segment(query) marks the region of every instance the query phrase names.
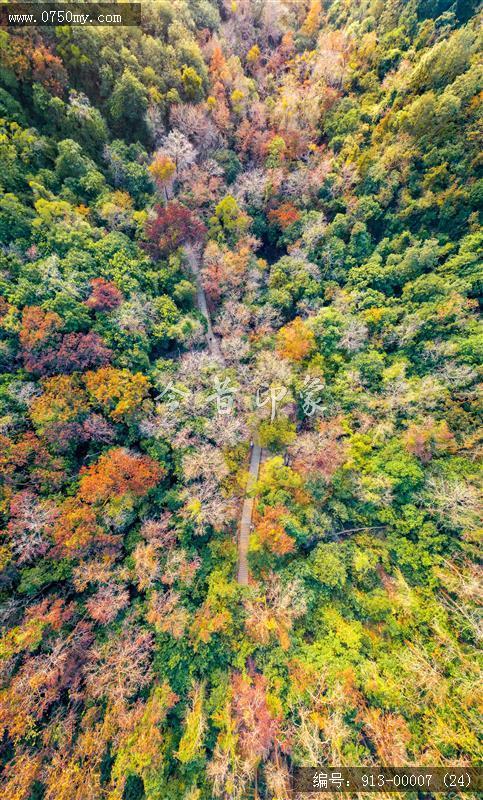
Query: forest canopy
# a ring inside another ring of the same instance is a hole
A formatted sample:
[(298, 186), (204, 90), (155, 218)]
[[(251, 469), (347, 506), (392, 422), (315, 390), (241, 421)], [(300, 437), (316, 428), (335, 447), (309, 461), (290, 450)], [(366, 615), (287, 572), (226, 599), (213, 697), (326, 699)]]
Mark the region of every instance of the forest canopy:
[(481, 439), (479, 421), (481, 334), (481, 15), (477, 0), (162, 0), (143, 4), (140, 27), (4, 27), (0, 29), (0, 660), (0, 787), (5, 800), (288, 800), (292, 767), (323, 765), (472, 765), (481, 761), (480, 580)]

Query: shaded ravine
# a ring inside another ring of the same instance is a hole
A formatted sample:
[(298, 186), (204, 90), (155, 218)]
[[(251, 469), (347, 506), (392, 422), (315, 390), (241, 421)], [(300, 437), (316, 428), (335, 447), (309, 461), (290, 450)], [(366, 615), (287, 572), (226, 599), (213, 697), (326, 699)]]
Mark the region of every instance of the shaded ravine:
[[(249, 580), (248, 563), (248, 555), (249, 541), (255, 498), (248, 495), (258, 480), (259, 471), (263, 453), (262, 448), (258, 443), (254, 443), (251, 450), (250, 465), (240, 520), (238, 539), (238, 557), (237, 580), (240, 585), (248, 585)], [(213, 331), (210, 313), (208, 307), (205, 292), (202, 285), (199, 268), (199, 253), (194, 247), (186, 246), (185, 250), (190, 268), (196, 279), (198, 308), (204, 316), (207, 324), (206, 337), (208, 348), (212, 355), (224, 363), (224, 359), (219, 342)]]

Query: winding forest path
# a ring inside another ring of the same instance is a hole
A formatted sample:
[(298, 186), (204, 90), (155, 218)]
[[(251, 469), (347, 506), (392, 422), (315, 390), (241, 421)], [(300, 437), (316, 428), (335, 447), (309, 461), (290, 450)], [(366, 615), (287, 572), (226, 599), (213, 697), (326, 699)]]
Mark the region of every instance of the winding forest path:
[(207, 326), (206, 337), (208, 346), (210, 353), (224, 363), (224, 358), (220, 348), (219, 342), (217, 338), (214, 334), (211, 320), (211, 316), (208, 307), (205, 292), (202, 286), (199, 265), (199, 252), (192, 246), (186, 245), (185, 250), (189, 265), (196, 279), (197, 295), (197, 300), (199, 309), (206, 319)]
[[(262, 447), (254, 442), (252, 449), (245, 495), (240, 520), (238, 542), (238, 559), (237, 580), (240, 585), (248, 585), (249, 574), (248, 569), (248, 553), (249, 541), (255, 498), (248, 495), (258, 480), (259, 470), (263, 455)], [(199, 253), (194, 247), (184, 246), (190, 268), (196, 278), (197, 300), (199, 309), (206, 319), (207, 327), (206, 336), (208, 348), (211, 354), (225, 364), (218, 339), (214, 334), (209, 310), (204, 289), (202, 285), (199, 267)]]
[(240, 524), (238, 543), (238, 566), (237, 579), (239, 584), (244, 585), (248, 585), (248, 553), (249, 541), (255, 498), (247, 495), (252, 490), (258, 479), (259, 471), (262, 458), (262, 449), (259, 444), (254, 443), (252, 449), (250, 461), (249, 472), (246, 488), (246, 495), (243, 503)]

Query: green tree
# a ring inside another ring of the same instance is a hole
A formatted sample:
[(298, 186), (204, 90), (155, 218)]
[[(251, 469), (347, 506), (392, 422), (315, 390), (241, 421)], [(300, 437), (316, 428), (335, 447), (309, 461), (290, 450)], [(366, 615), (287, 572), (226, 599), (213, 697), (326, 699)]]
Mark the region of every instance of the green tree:
[(250, 218), (239, 207), (235, 198), (231, 195), (227, 195), (216, 205), (214, 214), (210, 219), (210, 232), (212, 236), (220, 241), (225, 241), (230, 244), (234, 244), (249, 228), (250, 224)]
[(184, 65), (182, 70), (181, 81), (182, 79), (183, 92), (186, 100), (190, 102), (200, 102), (203, 98), (203, 81), (194, 68)]
[(134, 142), (138, 140), (144, 142), (147, 137), (147, 129), (145, 117), (148, 106), (146, 90), (130, 69), (126, 68), (116, 85), (109, 100), (109, 111), (114, 131), (122, 136), (128, 141)]

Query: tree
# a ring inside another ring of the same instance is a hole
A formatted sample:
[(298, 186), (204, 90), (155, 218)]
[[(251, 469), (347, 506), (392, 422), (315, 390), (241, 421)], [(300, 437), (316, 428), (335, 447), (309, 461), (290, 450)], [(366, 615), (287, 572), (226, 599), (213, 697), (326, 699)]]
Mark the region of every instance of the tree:
[(146, 702), (142, 704), (138, 703), (127, 717), (127, 724), (120, 735), (119, 748), (111, 770), (110, 783), (114, 797), (122, 797), (128, 800), (142, 797), (144, 793), (144, 785), (148, 789), (154, 785), (159, 785), (159, 777), (162, 767), (168, 733), (163, 732), (162, 725), (169, 711), (176, 704), (178, 697), (164, 680), (160, 685), (154, 686)]
[(280, 308), (287, 316), (291, 313), (298, 302), (318, 296), (320, 273), (318, 267), (301, 255), (297, 254), (296, 256), (284, 256), (271, 267), (268, 284), (269, 288), (269, 300), (276, 308)]
[(119, 612), (128, 606), (129, 602), (129, 591), (124, 587), (118, 586), (111, 584), (102, 587), (91, 597), (87, 600), (86, 605), (87, 610), (91, 618), (96, 622), (102, 625), (105, 625), (111, 622), (118, 616)]
[(340, 546), (335, 543), (322, 543), (317, 545), (312, 555), (311, 562), (311, 569), (314, 575), (322, 585), (327, 587), (331, 590), (341, 588), (346, 583), (347, 577), (347, 573), (342, 555)]
[(132, 373), (126, 369), (117, 369), (113, 367), (107, 367), (93, 372), (88, 372), (85, 376), (85, 384), (90, 395), (114, 421), (123, 421), (127, 422), (142, 411), (149, 392), (149, 379), (141, 373)]
[(332, 420), (321, 421), (318, 426), (318, 432), (302, 433), (290, 447), (293, 468), (303, 474), (315, 474), (320, 473), (326, 481), (330, 480), (339, 467), (343, 464), (347, 456), (347, 444), (342, 436), (344, 432), (340, 419), (336, 418)]
[(9, 439), (5, 437), (0, 437), (0, 459), (6, 484), (10, 487), (22, 487), (29, 486), (46, 491), (54, 491), (62, 485), (65, 479), (65, 460), (51, 454), (44, 443), (31, 431), (27, 431), (16, 439)]
[(68, 552), (83, 551), (94, 543), (98, 546), (116, 546), (110, 531), (111, 527), (118, 533), (132, 513), (138, 499), (143, 497), (158, 484), (164, 474), (163, 468), (151, 458), (134, 454), (123, 448), (112, 448), (103, 454), (95, 464), (82, 470), (77, 495), (65, 500), (53, 532), (54, 539), (60, 548)]
[(106, 697), (113, 703), (129, 700), (145, 687), (149, 685), (153, 676), (151, 661), (153, 646), (152, 634), (138, 628), (127, 620), (119, 633), (111, 637), (103, 644), (92, 648), (89, 654), (89, 662), (86, 672), (86, 684), (89, 695), (94, 698)]
[(445, 420), (437, 422), (431, 418), (428, 418), (421, 423), (412, 422), (407, 429), (404, 437), (406, 449), (412, 454), (417, 456), (424, 463), (430, 461), (433, 456), (452, 448), (454, 445), (454, 438)]
[(32, 211), (22, 203), (20, 199), (13, 193), (4, 193), (0, 200), (0, 236), (3, 242), (7, 243), (11, 241), (24, 239), (29, 236), (31, 229), (31, 223), (33, 216)]
[(61, 335), (62, 320), (60, 316), (54, 312), (45, 311), (38, 307), (26, 307), (23, 312), (22, 325), (19, 336), (26, 368), (30, 372), (48, 375), (59, 373), (71, 373), (102, 365), (108, 363), (112, 355), (112, 351), (107, 348), (98, 334), (93, 332), (85, 333), (73, 333)]
[(67, 82), (67, 74), (60, 58), (56, 57), (44, 44), (40, 44), (36, 48), (30, 51), (30, 55), (32, 72), (32, 79), (34, 83), (40, 83), (46, 88), (54, 94), (61, 95)]
[(145, 117), (148, 106), (148, 102), (145, 88), (132, 72), (126, 67), (121, 77), (116, 83), (108, 104), (110, 116), (115, 130), (119, 134), (123, 133), (125, 138), (129, 141), (145, 141), (147, 137), (147, 129)]
[(173, 182), (176, 171), (176, 164), (166, 154), (158, 153), (150, 166), (149, 170), (159, 188), (164, 191), (166, 203), (169, 199), (169, 195)]
[(104, 503), (123, 495), (129, 494), (135, 497), (142, 497), (159, 482), (164, 472), (162, 467), (149, 457), (135, 454), (123, 448), (114, 448), (103, 454), (95, 464), (81, 471), (78, 496), (81, 501), (92, 505)]
[(87, 414), (89, 410), (88, 400), (77, 376), (59, 375), (51, 378), (47, 378), (42, 381), (42, 394), (34, 398), (30, 407), (30, 416), (37, 430), (44, 433), (49, 429), (53, 428), (59, 433), (62, 426), (75, 422), (80, 422)]
[(282, 163), (286, 155), (287, 147), (285, 140), (282, 136), (278, 135), (271, 139), (267, 146), (267, 152), (266, 167), (269, 169), (273, 169), (279, 167)]
[(268, 579), (263, 597), (257, 596), (257, 591), (244, 602), (246, 614), (245, 625), (248, 635), (257, 642), (266, 646), (275, 636), (283, 650), (288, 650), (290, 646), (290, 633), (296, 620), (302, 617), (307, 610), (307, 606), (302, 585), (297, 579), (284, 584), (272, 573)]
[(310, 7), (301, 29), (302, 34), (308, 37), (313, 37), (317, 31), (319, 26), (319, 20), (321, 12), (321, 4), (320, 0), (311, 0)]
[(170, 111), (170, 119), (174, 127), (190, 140), (194, 145), (201, 159), (206, 157), (211, 154), (216, 155), (213, 151), (222, 144), (222, 139), (219, 132), (208, 114), (206, 105), (189, 103), (173, 106)]
[(187, 627), (189, 620), (189, 613), (180, 602), (180, 594), (172, 590), (163, 593), (154, 591), (150, 596), (149, 601), (149, 608), (146, 618), (149, 623), (154, 626), (156, 632), (162, 632), (171, 634), (177, 640), (181, 639)]
[(300, 317), (296, 317), (292, 322), (280, 329), (277, 336), (277, 349), (281, 356), (292, 361), (298, 361), (303, 359), (315, 348), (315, 337), (313, 333), (303, 321)]
[(286, 532), (285, 523), (289, 515), (288, 509), (282, 506), (269, 507), (265, 509), (263, 514), (256, 524), (254, 533), (258, 545), (265, 547), (271, 552), (281, 556), (294, 552), (296, 548), (294, 539)]
[(407, 746), (411, 737), (410, 731), (403, 717), (399, 714), (383, 713), (378, 707), (359, 714), (364, 721), (364, 728), (374, 743), (379, 757), (383, 764), (395, 763), (402, 764), (407, 763)]
[(17, 741), (36, 725), (59, 699), (64, 694), (73, 700), (78, 694), (83, 677), (90, 646), (93, 640), (91, 626), (84, 622), (79, 622), (65, 638), (56, 637), (48, 651), (26, 658), (7, 689), (2, 692), (0, 707), (0, 719), (3, 730), (8, 730), (13, 740)]
[(33, 350), (49, 341), (57, 331), (59, 331), (62, 325), (62, 321), (59, 315), (54, 312), (45, 311), (39, 307), (35, 306), (25, 306), (22, 313), (22, 324), (19, 335), (20, 343), (25, 352)]
[(278, 208), (270, 210), (268, 216), (271, 221), (276, 223), (282, 230), (284, 230), (292, 225), (300, 219), (300, 213), (296, 207), (291, 203), (287, 202), (281, 204)]
[(139, 543), (136, 547), (133, 554), (134, 566), (137, 584), (140, 591), (144, 591), (152, 587), (159, 577), (160, 571), (160, 565), (156, 549), (153, 544), (149, 544)]
[(183, 92), (187, 101), (192, 102), (198, 102), (203, 99), (203, 84), (202, 79), (198, 74), (194, 68), (184, 65), (182, 69), (181, 79), (183, 88)]
[(177, 201), (170, 201), (165, 207), (156, 206), (154, 210), (155, 215), (153, 219), (149, 220), (146, 227), (146, 232), (148, 239), (147, 249), (155, 257), (169, 254), (184, 244), (194, 244), (202, 241), (206, 230), (198, 216)]
[(195, 685), (191, 693), (191, 704), (184, 721), (184, 731), (179, 744), (176, 756), (181, 763), (185, 764), (190, 762), (200, 755), (202, 748), (203, 740), (203, 736), (206, 724), (203, 710), (204, 698), (204, 689), (203, 685)]
[(249, 270), (252, 259), (252, 252), (247, 243), (241, 241), (235, 250), (220, 247), (216, 242), (209, 242), (204, 252), (202, 272), (202, 279), (203, 287), (212, 300), (217, 301), (224, 295), (233, 297), (240, 293), (245, 285), (249, 274)]
[(196, 162), (197, 152), (186, 136), (178, 130), (174, 129), (167, 135), (163, 141), (160, 153), (171, 160), (175, 165), (177, 176)]
[(31, 562), (43, 555), (48, 551), (55, 521), (58, 515), (58, 511), (53, 503), (48, 500), (40, 500), (31, 490), (24, 490), (12, 496), (10, 503), (10, 519), (7, 526), (6, 531), (12, 542), (12, 549), (19, 564)]
[(266, 419), (261, 422), (258, 429), (258, 437), (261, 445), (272, 449), (278, 452), (287, 445), (292, 444), (296, 438), (295, 424), (285, 415), (280, 415), (274, 420)]
[(214, 634), (225, 632), (232, 621), (232, 616), (228, 610), (215, 610), (209, 602), (205, 602), (197, 611), (190, 627), (190, 631), (193, 644), (195, 651), (199, 649), (200, 643), (207, 644), (210, 642)]
[(123, 295), (115, 284), (102, 278), (91, 279), (91, 294), (86, 303), (89, 309), (97, 312), (110, 311), (116, 309), (121, 303), (123, 299)]
[(267, 680), (262, 674), (256, 673), (250, 676), (245, 676), (235, 673), (232, 678), (232, 685), (233, 697), (232, 704), (239, 744), (240, 752), (250, 772), (254, 773), (261, 760), (266, 760), (276, 740), (279, 731), (280, 721), (270, 709), (267, 700)]
[(210, 226), (211, 234), (220, 241), (226, 241), (231, 245), (246, 232), (250, 225), (250, 217), (240, 210), (235, 198), (231, 195), (228, 195), (216, 205), (214, 215), (210, 220)]

